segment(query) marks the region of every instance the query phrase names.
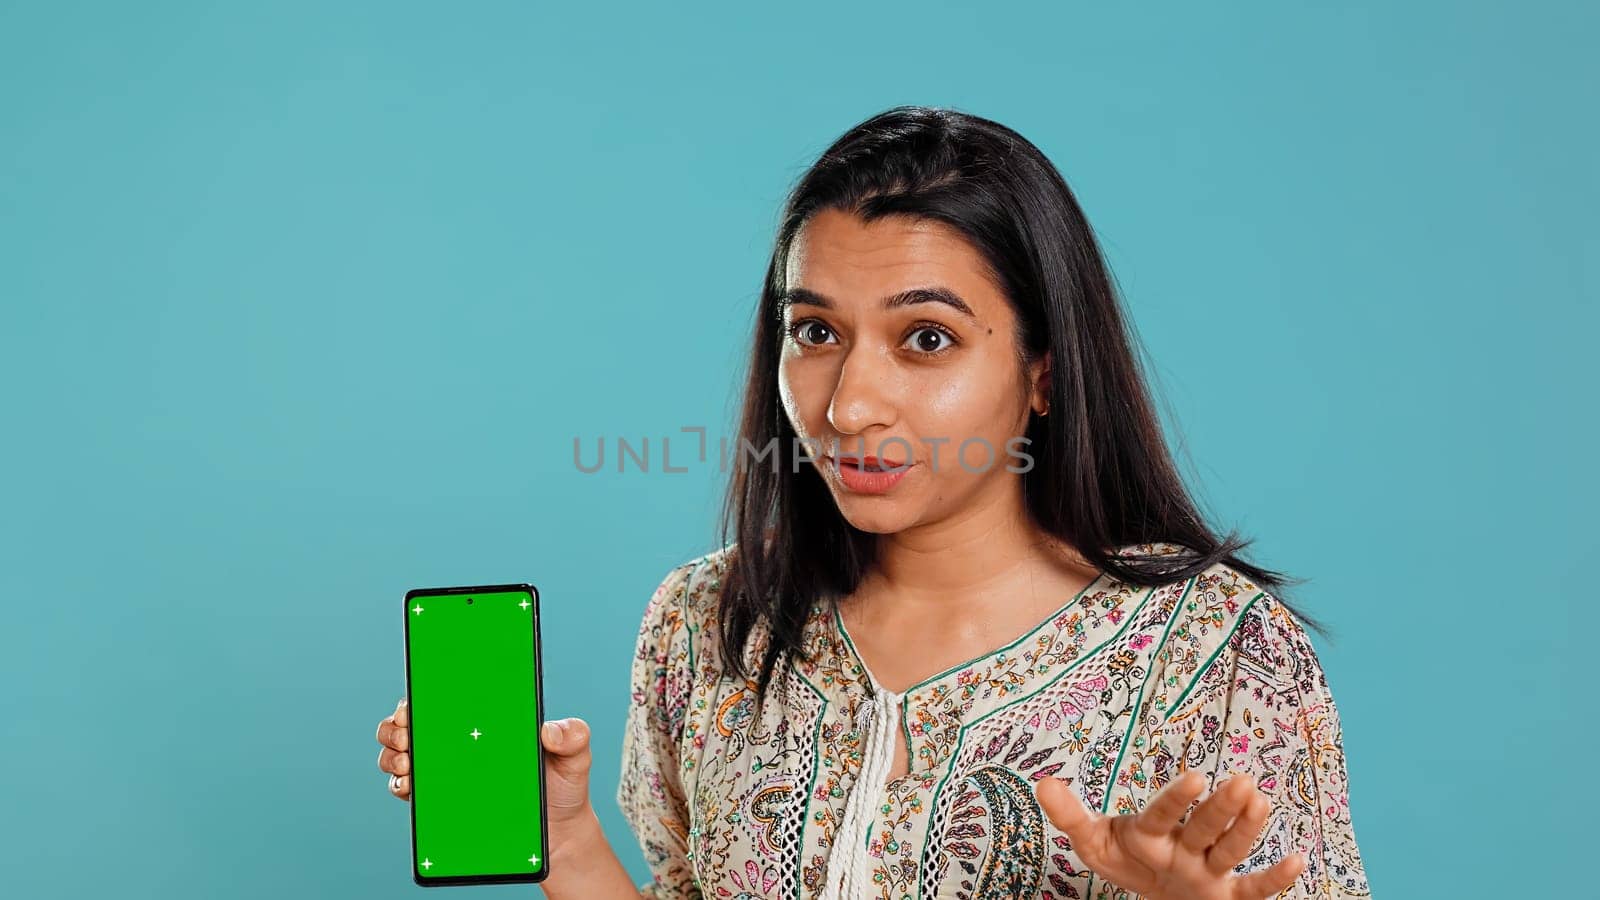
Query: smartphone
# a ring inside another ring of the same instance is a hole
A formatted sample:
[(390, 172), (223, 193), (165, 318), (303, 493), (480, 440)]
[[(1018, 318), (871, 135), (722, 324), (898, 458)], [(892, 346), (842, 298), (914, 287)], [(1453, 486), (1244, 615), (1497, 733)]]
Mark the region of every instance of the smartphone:
[(531, 583), (412, 589), (405, 594), (406, 690), (410, 713), (412, 868), (415, 884), (439, 886), (541, 882), (548, 876), (548, 846), (544, 759), (539, 733), (543, 718), (539, 593)]

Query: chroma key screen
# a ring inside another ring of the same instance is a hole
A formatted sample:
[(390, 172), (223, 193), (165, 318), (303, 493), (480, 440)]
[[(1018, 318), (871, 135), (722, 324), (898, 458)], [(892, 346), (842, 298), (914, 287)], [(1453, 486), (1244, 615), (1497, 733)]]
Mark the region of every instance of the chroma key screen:
[(547, 854), (538, 727), (540, 723), (537, 633), (537, 592), (516, 585), (482, 589), (464, 588), (418, 589), (407, 594), (405, 635), (411, 736), (414, 879), (420, 883), (483, 883), (542, 880)]

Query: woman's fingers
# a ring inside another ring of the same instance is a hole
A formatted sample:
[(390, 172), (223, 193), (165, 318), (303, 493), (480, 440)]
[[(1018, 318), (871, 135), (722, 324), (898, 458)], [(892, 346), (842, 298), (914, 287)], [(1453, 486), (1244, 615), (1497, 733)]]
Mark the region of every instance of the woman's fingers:
[(386, 747), (380, 750), (379, 761), (379, 767), (382, 771), (396, 775), (410, 775), (409, 754)]
[(1257, 838), (1270, 810), (1270, 802), (1258, 792), (1252, 791), (1247, 797), (1245, 804), (1230, 828), (1205, 851), (1207, 868), (1215, 875), (1226, 875), (1246, 857)]
[(1305, 868), (1305, 858), (1303, 852), (1295, 851), (1268, 869), (1250, 873), (1234, 879), (1234, 900), (1263, 900), (1277, 895), (1293, 884)]
[(392, 716), (381, 719), (377, 729), (376, 738), (377, 742), (386, 747), (393, 747), (394, 734), (397, 728), (395, 724)]
[(541, 741), (544, 747), (552, 756), (551, 762), (559, 771), (575, 775), (582, 774), (586, 776), (591, 763), (590, 735), (587, 723), (580, 718), (570, 717), (565, 719), (546, 721), (541, 727)]
[(387, 784), (391, 793), (402, 799), (409, 799), (410, 791), (410, 755), (390, 748), (384, 748), (380, 751), (379, 764), (380, 769), (392, 775)]
[(395, 713), (381, 720), (377, 729), (376, 738), (379, 743), (387, 747), (402, 751), (409, 750), (409, 712), (406, 702), (403, 698)]
[(409, 750), (409, 729), (399, 726), (391, 717), (383, 720), (378, 727), (377, 736), (378, 742), (386, 747), (402, 751)]
[(1135, 825), (1140, 831), (1155, 836), (1168, 836), (1178, 825), (1183, 816), (1205, 787), (1205, 779), (1199, 772), (1189, 770), (1162, 788), (1147, 804), (1143, 811), (1136, 818)]
[(1179, 842), (1188, 850), (1195, 853), (1203, 853), (1217, 842), (1229, 825), (1246, 807), (1251, 798), (1256, 795), (1253, 777), (1247, 774), (1233, 776), (1217, 787), (1195, 811), (1183, 828)]
[(555, 754), (563, 756), (570, 756), (589, 753), (589, 728), (584, 720), (574, 717), (547, 721), (541, 727), (541, 740), (546, 749)]
[(547, 721), (542, 724), (540, 736), (550, 779), (546, 794), (552, 820), (584, 812), (589, 804), (589, 774), (592, 762), (589, 725), (581, 718), (569, 717), (564, 719)]
[(1036, 796), (1045, 812), (1056, 826), (1070, 835), (1094, 820), (1095, 814), (1086, 808), (1073, 789), (1061, 779), (1046, 777), (1037, 784), (1035, 790)]
[[(1271, 810), (1270, 802), (1255, 787), (1253, 775), (1236, 775), (1218, 787), (1180, 827), (1180, 822), (1206, 784), (1203, 774), (1190, 770), (1164, 787), (1130, 823), (1127, 816), (1106, 816), (1086, 807), (1069, 784), (1057, 778), (1043, 778), (1035, 788), (1036, 798), (1049, 819), (1070, 838), (1080, 859), (1091, 869), (1114, 858), (1109, 852), (1113, 827), (1118, 821), (1147, 835), (1170, 838), (1177, 829), (1179, 841), (1190, 851), (1205, 854), (1207, 869), (1215, 876), (1228, 879), (1230, 871), (1247, 855)], [(1304, 855), (1295, 852), (1268, 869), (1229, 879), (1233, 887), (1233, 900), (1265, 900), (1293, 884), (1305, 867)], [(1118, 868), (1126, 869), (1137, 862), (1119, 857)]]
[(1102, 861), (1109, 837), (1109, 829), (1097, 827), (1105, 816), (1087, 808), (1077, 795), (1076, 790), (1062, 779), (1046, 776), (1035, 787), (1036, 798), (1051, 821), (1068, 836), (1080, 858), (1089, 865)]
[(409, 712), (406, 698), (401, 698), (394, 713), (380, 721), (376, 735), (377, 740), (382, 746), (378, 760), (378, 768), (393, 775), (388, 781), (388, 788), (393, 795), (406, 800), (410, 798), (410, 780), (409, 735)]

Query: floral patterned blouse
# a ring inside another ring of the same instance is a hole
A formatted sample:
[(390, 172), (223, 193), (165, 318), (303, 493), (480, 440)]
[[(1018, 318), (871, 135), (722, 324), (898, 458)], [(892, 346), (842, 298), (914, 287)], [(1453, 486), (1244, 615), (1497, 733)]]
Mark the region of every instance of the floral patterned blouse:
[[(1309, 864), (1283, 898), (1370, 897), (1353, 830), (1339, 716), (1308, 635), (1280, 602), (1226, 564), (1156, 588), (1125, 584), (1104, 572), (1057, 612), (1002, 649), (939, 673), (897, 695), (876, 684), (831, 605), (814, 606), (803, 635), (811, 662), (779, 663), (763, 711), (754, 707), (754, 683), (725, 674), (718, 658), (717, 596), (734, 544), (672, 568), (648, 601), (637, 642), (617, 799), (645, 854), (653, 879), (639, 887), (645, 898), (883, 898), (887, 900), (1022, 898), (1128, 898), (1134, 896), (1086, 869), (1066, 836), (1044, 815), (1032, 792), (1037, 779), (1061, 777), (1094, 809), (1121, 814), (1141, 810), (1157, 790), (1190, 768), (1207, 775), (1208, 791), (1231, 773), (1250, 772), (1273, 805), (1266, 825), (1238, 874), (1265, 868), (1298, 849)], [(887, 779), (897, 728), (904, 732), (912, 766), (907, 776)], [(756, 661), (768, 637), (759, 625), (746, 651)], [(1150, 544), (1122, 550), (1179, 552), (1173, 544)]]

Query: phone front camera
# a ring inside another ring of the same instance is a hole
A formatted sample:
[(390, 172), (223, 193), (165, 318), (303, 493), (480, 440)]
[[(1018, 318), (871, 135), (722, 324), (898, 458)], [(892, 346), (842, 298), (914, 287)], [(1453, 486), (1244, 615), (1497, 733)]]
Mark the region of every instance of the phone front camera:
[(469, 605), (473, 603), (473, 598), (469, 597), (468, 597), (466, 601)]

